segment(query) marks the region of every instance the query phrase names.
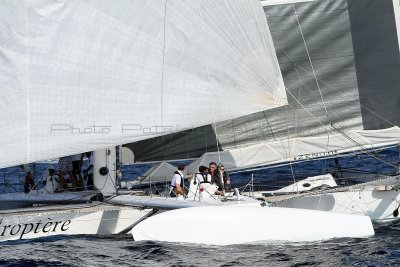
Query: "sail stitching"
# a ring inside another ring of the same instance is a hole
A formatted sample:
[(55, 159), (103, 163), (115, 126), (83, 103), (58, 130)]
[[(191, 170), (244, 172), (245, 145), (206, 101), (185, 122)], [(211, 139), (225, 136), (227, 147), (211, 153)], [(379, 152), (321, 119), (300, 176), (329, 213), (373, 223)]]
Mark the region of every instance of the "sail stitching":
[(335, 130), (339, 133), (346, 139), (352, 143), (359, 147), (362, 152), (383, 163), (387, 164), (389, 166), (394, 167), (398, 167), (396, 166), (395, 166), (389, 162), (377, 157), (368, 151), (368, 149), (364, 146), (353, 139), (343, 131), (338, 128), (340, 127), (335, 126), (332, 121), (331, 124), (331, 128), (325, 125), (319, 120), (309, 111), (305, 108), (297, 98), (285, 87), (286, 90), (294, 99), (309, 115), (313, 117), (315, 121), (319, 123), (322, 126), (326, 128), (330, 131), (332, 127)]
[(161, 114), (160, 112), (161, 118), (161, 123), (162, 127), (164, 127), (163, 120), (163, 98), (164, 80), (165, 63), (165, 59), (166, 41), (166, 22), (167, 8), (167, 4), (168, 0), (165, 0), (164, 11), (163, 31), (163, 44), (162, 59), (162, 63), (161, 82), (161, 95), (160, 99), (161, 107)]
[(24, 7), (25, 23), (24, 27), (25, 33), (25, 51), (26, 55), (25, 74), (26, 92), (27, 96), (26, 100), (27, 118), (26, 117), (27, 123), (27, 140), (27, 144), (26, 157), (25, 161), (30, 162), (31, 147), (30, 132), (31, 123), (30, 122), (30, 90), (29, 67), (30, 61), (28, 49), (28, 44), (29, 40), (28, 35), (28, 30), (27, 28), (29, 24), (28, 25), (28, 20), (27, 1), (24, 1)]
[[(319, 85), (318, 81), (309, 52), (307, 45), (302, 29), (299, 19), (294, 3), (292, 3), (293, 8), (296, 16), (296, 18), (299, 28), (304, 44), (307, 54), (310, 64), (313, 74), (319, 93), (322, 101), (326, 116), (332, 125), (332, 122), (328, 114), (325, 102)], [(330, 134), (328, 134), (328, 138), (326, 146), (326, 151), (329, 151), (329, 138)], [(329, 129), (329, 133), (331, 133), (331, 129)]]
[(309, 52), (306, 42), (301, 26), (296, 9), (294, 3), (292, 3), (293, 8), (295, 13), (297, 22), (299, 27), (300, 32), (305, 46), (306, 51), (310, 64), (313, 74), (317, 87), (319, 91), (320, 95), (325, 111), (327, 117), (329, 118), (324, 99), (322, 95), (322, 94), (315, 72)]
[[(291, 152), (292, 150), (290, 144), (290, 137), (289, 120), (288, 109), (286, 105), (286, 115), (287, 121), (286, 119), (287, 130), (287, 134), (288, 140), (287, 138), (288, 147), (288, 151), (289, 155), (288, 156), (289, 160), (289, 164), (293, 180), (293, 184), (296, 184), (297, 193), (299, 193), (298, 187), (296, 183), (296, 177), (295, 177), (293, 168), (292, 163)], [(287, 193), (289, 193), (288, 191)]]
[(198, 5), (198, 10), (202, 32), (203, 37), (202, 40), (203, 40), (204, 56), (206, 67), (209, 90), (211, 94), (212, 103), (213, 121), (215, 136), (219, 162), (221, 161), (220, 151), (218, 143), (219, 143), (218, 138), (217, 126), (216, 122), (215, 113), (215, 100), (212, 88), (212, 84), (211, 82), (209, 69), (207, 55), (206, 43), (205, 38), (203, 20), (200, 4), (199, 0), (197, 1)]
[[(360, 106), (368, 111), (372, 114), (383, 120), (389, 124), (390, 124), (393, 126), (398, 126), (391, 122), (389, 121), (374, 111), (365, 106), (360, 103)], [(340, 90), (339, 90), (334, 87), (317, 76), (317, 79), (326, 85), (330, 88), (340, 93)], [(298, 68), (305, 72), (310, 73), (305, 69), (303, 68), (299, 65), (294, 62), (290, 61), (293, 64)], [(283, 51), (283, 52), (289, 59), (290, 60), (289, 56)]]

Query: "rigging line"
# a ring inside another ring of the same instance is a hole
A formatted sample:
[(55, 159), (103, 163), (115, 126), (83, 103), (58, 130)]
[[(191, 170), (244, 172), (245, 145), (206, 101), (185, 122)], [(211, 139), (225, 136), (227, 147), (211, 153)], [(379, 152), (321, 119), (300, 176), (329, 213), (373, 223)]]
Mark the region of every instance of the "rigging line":
[[(398, 126), (392, 122), (389, 121), (377, 113), (365, 106), (360, 103), (360, 106), (379, 118), (392, 125), (393, 126)], [(322, 78), (317, 77), (317, 79), (326, 85), (330, 88), (334, 90), (339, 93), (341, 93), (341, 91), (337, 89), (328, 83), (321, 79)], [(295, 64), (296, 66), (297, 67), (305, 72), (309, 73), (310, 74), (307, 70), (303, 68), (299, 65), (293, 62), (292, 64)], [(289, 61), (290, 59), (283, 50), (282, 52), (288, 57)], [(291, 60), (290, 62), (292, 62)]]
[[(306, 90), (307, 88), (309, 92), (312, 92), (309, 87), (304, 84), (303, 83), (301, 80), (300, 75), (297, 69), (298, 65), (294, 63), (286, 53), (283, 49), (282, 51), (284, 54), (288, 59), (291, 64), (294, 68), (295, 72), (296, 70), (296, 75), (298, 79), (298, 83), (296, 84), (298, 84), (300, 89), (299, 92), (304, 87)], [(300, 92), (299, 93), (299, 98), (297, 99), (300, 99)], [(299, 106), (298, 104), (297, 109)]]
[(237, 141), (236, 140), (236, 136), (235, 125), (235, 121), (236, 120), (232, 119), (232, 125), (233, 139), (234, 145), (235, 147), (239, 147), (239, 145)]
[(300, 106), (302, 109), (306, 111), (306, 113), (308, 113), (315, 121), (328, 130), (329, 130), (329, 127), (325, 125), (319, 120), (309, 111), (308, 111), (302, 103), (291, 93), (287, 87), (285, 87), (286, 92), (290, 94), (293, 98)]
[(203, 21), (200, 4), (200, 0), (197, 1), (198, 5), (198, 11), (200, 19), (201, 24), (203, 45), (205, 62), (206, 65), (207, 75), (209, 90), (211, 94), (212, 104), (213, 122), (217, 149), (218, 153), (218, 157), (219, 163), (221, 162), (221, 158), (220, 153), (218, 136), (217, 127), (215, 116), (215, 107), (216, 101), (212, 88), (208, 63), (205, 36)]
[[(303, 69), (292, 60), (291, 59), (283, 49), (282, 50), (282, 51), (289, 61), (294, 68), (295, 72), (296, 70), (297, 79), (298, 77), (298, 82), (300, 89), (305, 88), (312, 96), (313, 91), (301, 81), (300, 75), (297, 68)], [(300, 100), (300, 95), (299, 98)]]
[[(328, 117), (330, 121), (332, 127), (330, 129), (329, 127), (329, 132), (331, 132), (333, 128), (341, 134), (347, 139), (361, 148), (363, 152), (380, 161), (383, 163), (390, 165), (388, 166), (393, 166), (392, 164), (386, 161), (384, 162), (379, 158), (372, 154), (367, 151), (367, 149), (347, 135), (342, 131), (340, 131), (338, 127), (334, 126), (333, 122), (331, 121), (329, 117)], [(283, 49), (282, 51), (289, 61), (290, 62), (298, 67), (304, 71), (308, 73), (308, 71), (302, 68), (291, 60), (291, 59)], [(320, 80), (326, 84), (331, 88), (332, 88), (338, 92), (341, 92), (339, 91), (328, 84), (322, 80), (315, 76), (315, 78), (319, 79)], [(294, 95), (289, 92), (295, 100), (299, 103), (301, 103), (293, 96)], [(301, 105), (303, 109), (304, 109), (311, 115), (304, 107), (304, 106)], [(327, 144), (327, 152), (329, 149), (329, 144)], [(329, 140), (329, 136), (328, 134), (328, 138)], [(315, 116), (314, 119), (316, 119)], [(360, 104), (362, 107), (361, 103)]]
[(288, 92), (293, 98), (314, 120), (329, 131), (333, 128), (335, 130), (352, 143), (359, 147), (362, 152), (383, 163), (395, 168), (398, 166), (395, 166), (389, 162), (386, 161), (377, 157), (368, 151), (368, 149), (364, 146), (353, 139), (344, 132), (337, 127), (331, 121), (331, 127), (329, 127), (325, 125), (319, 120), (309, 111), (305, 108), (297, 98), (285, 87), (286, 92)]
[[(360, 148), (360, 149), (362, 152), (363, 153), (370, 156), (372, 158), (376, 159), (378, 161), (396, 169), (397, 167), (396, 165), (392, 164), (392, 163), (378, 157), (373, 154), (374, 153), (369, 152), (367, 148), (363, 147)], [(376, 175), (381, 176), (385, 174), (381, 174), (375, 173)], [(348, 140), (352, 141), (352, 140), (349, 136)], [(353, 154), (356, 155), (356, 153)]]
[[(268, 140), (268, 128), (267, 128), (267, 132), (265, 131), (265, 127), (263, 126), (262, 121), (261, 121), (259, 125), (260, 131), (260, 136), (262, 135), (260, 142), (267, 142)], [(266, 118), (265, 111), (265, 110), (262, 112), (265, 118)], [(267, 121), (267, 125), (268, 127), (268, 120), (265, 121)]]
[[(292, 162), (291, 155), (290, 137), (289, 121), (288, 110), (287, 105), (286, 107), (286, 118), (287, 134), (288, 140), (287, 138), (288, 146), (288, 151), (289, 155), (288, 156), (289, 160), (289, 164), (291, 172), (291, 173), (293, 180), (293, 184), (296, 184), (296, 179), (294, 174)], [(299, 193), (298, 188), (296, 185), (297, 193)]]
[[(287, 166), (287, 162), (279, 162), (272, 166), (268, 165), (260, 166), (249, 167), (249, 169), (239, 170), (241, 169), (234, 169), (230, 171), (230, 173), (235, 174), (241, 173), (258, 171), (263, 170), (277, 168), (285, 166)], [(292, 164), (299, 164), (311, 161), (316, 161), (321, 160), (321, 157), (317, 158), (315, 158), (299, 160)], [(349, 153), (340, 154), (347, 158), (350, 154), (350, 151)], [(326, 157), (329, 158), (333, 159), (337, 156), (330, 156)], [(377, 173), (371, 172), (366, 172), (369, 174), (375, 174)], [(303, 175), (308, 174), (305, 172), (300, 174)], [(386, 177), (387, 175), (382, 174), (381, 176), (382, 176)], [(352, 178), (355, 179), (365, 179), (363, 178)], [(352, 152), (356, 155), (358, 155), (356, 153)]]
[[(317, 85), (318, 91), (322, 101), (323, 107), (324, 105), (325, 114), (329, 121), (331, 122), (331, 118), (329, 117), (328, 112), (322, 93), (321, 89), (319, 85), (317, 76), (315, 73), (315, 71), (307, 45), (300, 23), (298, 15), (294, 3), (292, 3), (293, 9), (296, 16), (297, 24), (298, 24), (302, 39), (303, 39), (304, 46), (306, 50), (308, 59), (310, 63), (311, 68), (313, 73), (314, 79)], [(331, 128), (328, 133), (328, 137), (326, 145), (326, 151), (329, 151), (329, 142), (330, 138), (329, 138), (332, 131), (331, 132)], [(297, 75), (299, 75), (299, 74), (296, 68), (295, 67)], [(326, 162), (323, 164), (325, 165), (324, 167), (326, 168)], [(287, 57), (286, 53), (285, 54)], [(300, 78), (299, 81), (300, 83)]]
[[(187, 158), (188, 160), (190, 157), (190, 153), (189, 146), (190, 148), (189, 141), (189, 134), (187, 131), (186, 136), (186, 144)], [(193, 131), (193, 128), (192, 129)]]
[(169, 150), (172, 139), (172, 135), (174, 134), (170, 134), (169, 143), (168, 141), (167, 147), (165, 151), (163, 161), (165, 161)]
[(397, 168), (397, 166), (389, 162), (374, 155), (373, 153), (369, 152), (367, 148), (363, 145), (359, 143), (355, 140), (353, 139), (343, 131), (342, 131), (332, 123), (331, 122), (331, 127), (333, 128), (341, 134), (350, 141), (360, 148), (364, 153), (381, 162), (391, 167)]
[[(303, 88), (302, 84), (303, 85), (301, 80), (300, 75), (297, 69), (297, 68), (293, 62), (292, 64), (296, 72), (296, 74), (298, 78), (299, 91), (298, 98), (299, 99), (301, 98), (302, 88)], [(297, 108), (294, 109), (295, 115), (294, 113), (295, 121), (295, 134), (297, 137), (297, 114), (296, 109), (297, 111), (298, 105)], [(306, 85), (305, 88), (307, 89)], [(286, 53), (285, 54), (286, 56)]]
[(397, 146), (399, 151), (398, 156), (397, 165), (398, 163), (397, 169), (397, 173), (400, 174), (400, 141)]
[(209, 152), (208, 151), (208, 146), (207, 131), (207, 127), (204, 127), (205, 137), (204, 135), (205, 139), (205, 153)]
[[(319, 93), (322, 101), (326, 116), (331, 123), (331, 118), (329, 117), (325, 102), (322, 94), (315, 71), (309, 52), (304, 35), (300, 24), (299, 19), (294, 3), (292, 3), (293, 8), (296, 16), (296, 18), (299, 28), (304, 44), (307, 54), (310, 64), (313, 74)], [(329, 143), (331, 130), (330, 132), (329, 130), (328, 135), (327, 143), (326, 147), (326, 151), (329, 151)], [(325, 161), (325, 166), (323, 167), (326, 167), (326, 163)]]
[(328, 131), (332, 130), (327, 126), (324, 124), (318, 119), (303, 105), (290, 91), (286, 86), (285, 88), (286, 92), (290, 94), (292, 97), (304, 111), (310, 115), (315, 121), (316, 122), (322, 126)]
[[(296, 65), (293, 61), (292, 64), (296, 72), (296, 74), (298, 78), (300, 90), (299, 91), (299, 100), (300, 98), (300, 97), (302, 86), (303, 85)], [(327, 139), (328, 137), (326, 152), (330, 151), (329, 150), (329, 146), (330, 134), (328, 134)], [(295, 114), (296, 132), (296, 137), (297, 135), (297, 119), (296, 108), (295, 110)], [(327, 163), (328, 159), (326, 158), (325, 157), (324, 164), (324, 170), (328, 169), (327, 168)], [(286, 57), (288, 57), (290, 61), (290, 59), (286, 53), (282, 50)], [(306, 88), (308, 87), (304, 85), (305, 89)], [(328, 131), (331, 132), (331, 129)]]
[[(291, 171), (291, 172), (293, 179), (293, 183), (296, 183), (296, 180), (294, 175), (292, 163), (290, 155), (290, 147), (289, 138), (290, 140), (289, 133), (288, 117), (288, 112), (287, 105), (285, 109), (286, 111), (286, 123), (288, 131), (288, 139), (289, 157), (289, 163)], [(267, 118), (266, 113), (267, 112), (263, 111), (263, 114), (269, 128), (271, 132), (273, 138), (275, 142), (276, 141), (278, 140), (275, 137), (272, 127), (271, 127)], [(300, 81), (299, 75), (298, 78)], [(297, 70), (296, 71), (297, 73)], [(300, 83), (299, 84), (300, 86)]]
[(294, 3), (292, 3), (293, 8), (295, 13), (301, 35), (304, 43), (307, 54), (312, 70), (320, 95), (325, 111), (326, 115), (328, 118), (330, 120), (326, 107), (325, 103), (318, 81), (312, 62), (307, 45), (305, 39), (303, 32), (301, 27), (296, 9)]
[(268, 120), (266, 115), (266, 111), (264, 109), (263, 113), (269, 129), (270, 129), (271, 134), (275, 142), (276, 141), (277, 141), (276, 137), (275, 136), (272, 128)]
[[(297, 67), (302, 68), (300, 66), (296, 65)], [(299, 102), (296, 98), (295, 100), (299, 103)], [(293, 97), (294, 98), (293, 94), (292, 94), (289, 92)], [(302, 85), (306, 87), (308, 86), (304, 85)], [(303, 107), (302, 105), (303, 109), (306, 109)], [(310, 112), (307, 113), (312, 114)], [(338, 92), (340, 92), (339, 90)], [(328, 84), (328, 86), (329, 86), (329, 85)], [(290, 105), (290, 104), (289, 103), (289, 105)], [(332, 122), (332, 121), (331, 120), (331, 122)], [(389, 121), (389, 123), (390, 123), (390, 122)], [(342, 126), (342, 128), (343, 128), (343, 127)]]
[[(300, 97), (302, 85), (301, 81), (300, 76), (296, 67), (292, 62), (292, 65), (294, 68), (295, 69), (298, 80), (298, 84), (300, 88), (299, 93), (299, 100), (300, 98)], [(293, 179), (293, 184), (296, 184), (296, 179), (294, 173), (292, 164), (291, 157), (289, 157), (289, 162)], [(296, 109), (294, 109), (295, 113), (295, 136), (297, 136), (297, 118)], [(298, 186), (296, 186), (297, 192), (298, 193), (299, 193)], [(289, 137), (289, 129), (288, 131), (288, 139)], [(289, 139), (288, 141), (288, 147), (289, 145)], [(290, 152), (290, 148), (289, 146), (289, 150)], [(287, 106), (286, 109), (287, 111)], [(287, 117), (288, 119), (288, 114)]]
[(364, 109), (365, 109), (374, 115), (388, 123), (395, 127), (397, 126), (397, 125), (389, 121), (377, 113), (365, 106), (360, 103), (360, 106)]

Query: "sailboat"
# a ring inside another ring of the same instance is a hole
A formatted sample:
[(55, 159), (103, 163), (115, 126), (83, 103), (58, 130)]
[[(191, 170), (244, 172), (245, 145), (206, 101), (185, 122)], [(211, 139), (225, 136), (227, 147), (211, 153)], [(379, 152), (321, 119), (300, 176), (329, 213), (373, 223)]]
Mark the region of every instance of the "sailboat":
[[(97, 1), (51, 1), (47, 2), (13, 1), (1, 3), (0, 81), (2, 85), (0, 138), (1, 142), (0, 168), (18, 165), (92, 151), (94, 155), (94, 183), (104, 198), (117, 194), (118, 145), (173, 133), (283, 105), (287, 102), (280, 73), (263, 12), (258, 1), (120, 1), (116, 3), (107, 0)], [(114, 234), (126, 232), (141, 220), (154, 212), (150, 209), (113, 205), (101, 202), (61, 205), (42, 205), (54, 203), (54, 199), (30, 200), (40, 206), (17, 209), (2, 209), (0, 217), (0, 241), (61, 235), (89, 234)]]
[[(335, 179), (337, 188), (304, 194), (299, 194), (298, 187), (284, 201), (276, 202), (276, 206), (365, 214), (377, 221), (388, 221), (398, 218), (399, 193), (398, 188), (398, 157), (388, 158), (384, 151), (393, 150), (398, 151), (400, 137), (399, 122), (399, 85), (400, 57), (399, 49), (400, 2), (391, 0), (377, 1), (330, 1), (326, 0), (300, 1), (272, 0), (262, 2), (273, 40), (288, 99), (288, 105), (189, 130), (180, 135), (172, 134), (127, 145), (135, 152), (138, 160), (152, 160), (186, 158), (198, 158), (189, 168), (193, 174), (199, 165), (213, 161), (223, 163), (230, 173), (240, 178), (254, 176), (254, 183), (268, 187), (267, 182), (279, 182), (282, 187), (309, 183), (314, 175), (327, 175), (330, 163), (357, 160), (365, 175), (351, 179), (342, 175)], [(269, 171), (283, 167), (287, 168), (290, 175), (278, 178)], [(298, 173), (299, 166), (306, 166), (310, 173)], [(353, 183), (367, 182), (356, 187)], [(152, 149), (157, 145), (157, 153)]]
[[(334, 225), (339, 226), (336, 228), (330, 224), (320, 232), (314, 233), (307, 232), (294, 238), (295, 234), (286, 227), (282, 227), (284, 222), (289, 219), (281, 214), (289, 215), (293, 211), (288, 209), (272, 208), (270, 209), (261, 207), (259, 203), (252, 203), (249, 207), (246, 203), (244, 207), (239, 206), (244, 203), (238, 200), (239, 205), (222, 205), (223, 198), (213, 201), (196, 201), (196, 193), (193, 200), (187, 199), (180, 202), (176, 199), (149, 197), (144, 198), (132, 195), (126, 195), (113, 197), (110, 201), (115, 204), (126, 205), (131, 205), (164, 209), (172, 209), (172, 211), (167, 211), (144, 220), (134, 227), (132, 231), (135, 240), (153, 240), (177, 242), (190, 242), (221, 245), (243, 243), (268, 240), (269, 241), (303, 241), (320, 240), (326, 238), (352, 236), (350, 233), (356, 233), (357, 236), (367, 236), (370, 234), (361, 234), (352, 228), (348, 233), (348, 225), (357, 225), (364, 229), (365, 224), (360, 221), (354, 221), (354, 224), (347, 222), (352, 221), (354, 215), (348, 215), (339, 219), (340, 215), (332, 213), (317, 212), (312, 214), (307, 211), (298, 209), (294, 210), (299, 225), (306, 226), (316, 229), (317, 225), (321, 225), (320, 221), (335, 221)], [(227, 232), (238, 231), (243, 224), (247, 224), (251, 221), (256, 221), (265, 222), (266, 218), (275, 225), (268, 230), (263, 232), (258, 231), (257, 236), (252, 235), (242, 236), (236, 239), (227, 238), (227, 233), (224, 233), (222, 238), (216, 235), (205, 235), (199, 232), (197, 236), (192, 235), (176, 237), (174, 232), (165, 230), (165, 225), (176, 225), (183, 230), (198, 229), (208, 221), (213, 220), (219, 221), (223, 225), (230, 223), (232, 227), (227, 228)], [(144, 144), (150, 144), (149, 147), (153, 147), (159, 143), (155, 140), (164, 140), (167, 144), (174, 151), (174, 133), (160, 138), (155, 138)], [(214, 154), (219, 158), (218, 162), (222, 162), (228, 165), (234, 161), (228, 162), (230, 158), (223, 157), (224, 151), (220, 151)], [(246, 160), (252, 156), (247, 157), (244, 153), (239, 152), (241, 159)], [(160, 150), (155, 153), (160, 152), (164, 158), (171, 154)], [(235, 220), (232, 218), (241, 218), (244, 217), (248, 220)], [(321, 220), (311, 220), (310, 218), (320, 218)], [(343, 218), (346, 222), (345, 224), (341, 223)], [(133, 149), (136, 156), (137, 149)], [(265, 23), (264, 29), (268, 29)], [(228, 212), (232, 216), (226, 216)], [(215, 132), (216, 137), (219, 135)], [(242, 150), (249, 149), (247, 147)], [(327, 231), (329, 227), (331, 231)]]

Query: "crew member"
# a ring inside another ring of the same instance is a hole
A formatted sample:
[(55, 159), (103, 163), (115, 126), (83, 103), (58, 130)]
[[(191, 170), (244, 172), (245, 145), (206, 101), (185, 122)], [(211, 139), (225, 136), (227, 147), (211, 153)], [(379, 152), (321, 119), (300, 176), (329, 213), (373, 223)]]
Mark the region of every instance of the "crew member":
[(24, 192), (29, 194), (30, 190), (34, 189), (35, 186), (34, 181), (32, 175), (32, 173), (28, 164), (24, 164), (19, 167), (24, 170), (25, 175), (24, 186)]
[(173, 197), (181, 195), (184, 195), (185, 190), (184, 189), (184, 184), (183, 173), (185, 169), (185, 165), (181, 164), (178, 167), (178, 169), (174, 174), (171, 181), (171, 185), (170, 196)]

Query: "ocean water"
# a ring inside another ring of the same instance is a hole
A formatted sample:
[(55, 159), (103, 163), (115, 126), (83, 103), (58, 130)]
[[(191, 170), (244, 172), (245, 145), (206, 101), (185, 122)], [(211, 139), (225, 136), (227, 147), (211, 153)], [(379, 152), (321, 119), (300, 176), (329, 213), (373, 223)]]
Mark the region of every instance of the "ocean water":
[[(361, 239), (336, 239), (323, 242), (301, 243), (271, 243), (252, 245), (218, 246), (207, 246), (188, 244), (178, 244), (162, 242), (135, 242), (129, 234), (113, 236), (61, 236), (44, 238), (32, 240), (13, 241), (0, 243), (0, 266), (396, 266), (400, 266), (400, 221), (389, 225), (376, 227), (376, 234), (373, 238)], [(326, 160), (309, 161), (291, 166), (282, 166), (249, 172), (232, 174), (232, 181), (237, 186), (242, 186), (248, 182), (252, 175), (256, 186), (264, 190), (285, 185), (284, 181), (293, 182), (293, 174), (299, 179), (312, 175), (322, 174), (327, 171), (329, 166), (336, 163), (332, 159)], [(393, 167), (387, 166), (375, 157), (397, 164), (399, 159), (399, 152), (396, 147), (375, 152), (374, 157), (363, 155), (349, 155), (339, 159), (341, 166), (388, 174), (394, 172)], [(13, 192), (22, 190), (23, 174), (21, 169), (15, 167), (0, 170), (0, 192)], [(124, 179), (131, 179), (141, 174), (152, 166), (149, 164), (123, 166)], [(52, 164), (43, 163), (34, 165), (37, 179), (43, 171)], [(250, 229), (252, 225), (243, 226), (243, 230)], [(296, 227), (296, 219), (293, 217), (293, 227)], [(198, 229), (203, 232), (207, 229)]]
[(400, 265), (400, 225), (397, 223), (393, 225), (377, 228), (375, 237), (364, 239), (341, 239), (309, 243), (263, 244), (253, 245), (217, 246), (205, 246), (189, 244), (178, 244), (162, 242), (136, 242), (128, 235), (122, 235), (109, 237), (89, 236), (76, 236), (72, 237), (64, 236), (26, 241), (5, 242), (0, 245), (0, 266), (7, 266), (390, 266)]

